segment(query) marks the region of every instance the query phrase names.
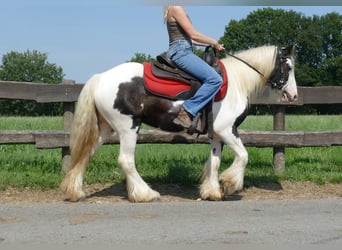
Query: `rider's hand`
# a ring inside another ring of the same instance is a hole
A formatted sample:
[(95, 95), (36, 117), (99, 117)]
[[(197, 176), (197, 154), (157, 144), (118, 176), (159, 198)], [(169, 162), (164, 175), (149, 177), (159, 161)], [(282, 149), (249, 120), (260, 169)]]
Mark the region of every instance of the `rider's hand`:
[(219, 43), (217, 40), (212, 46), (216, 51), (221, 52), (225, 50), (224, 45)]

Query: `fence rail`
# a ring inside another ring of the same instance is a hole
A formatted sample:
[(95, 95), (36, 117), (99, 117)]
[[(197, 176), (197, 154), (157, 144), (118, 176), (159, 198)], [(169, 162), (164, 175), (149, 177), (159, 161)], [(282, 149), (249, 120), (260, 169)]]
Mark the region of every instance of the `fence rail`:
[[(62, 84), (56, 84), (34, 83), (27, 82), (5, 81), (0, 81), (0, 99), (13, 99), (32, 100), (39, 103), (62, 102), (76, 102), (81, 91), (84, 85), (82, 84), (75, 84), (75, 82), (71, 80), (67, 80)], [(319, 104), (327, 104), (342, 103), (342, 87), (328, 86), (330, 87), (299, 87), (298, 91), (299, 99), (290, 105)], [(268, 99), (268, 92), (266, 92), (252, 101), (252, 104), (283, 105), (289, 105), (285, 103), (281, 103)]]
[[(293, 131), (261, 131), (239, 130), (239, 134), (245, 146), (264, 147), (309, 147), (332, 146), (342, 145), (342, 131), (323, 131), (315, 132)], [(70, 133), (66, 131), (51, 130), (49, 131), (40, 130), (22, 131), (4, 130), (0, 132), (0, 144), (35, 144), (37, 149), (45, 149), (69, 147), (69, 143)], [(143, 144), (155, 143), (158, 144), (193, 144), (191, 143), (206, 144), (210, 142), (206, 135), (201, 135), (197, 138), (184, 133), (185, 134), (177, 134), (156, 130), (146, 130), (142, 129), (139, 133), (138, 138), (138, 143)], [(112, 136), (105, 144), (118, 144), (120, 139), (116, 136)]]
[[(0, 81), (0, 99), (14, 99), (33, 100), (40, 103), (59, 102), (63, 102), (64, 111), (63, 118), (64, 131), (22, 131), (6, 130), (0, 131), (0, 144), (35, 144), (38, 149), (55, 148), (62, 148), (62, 166), (64, 170), (68, 170), (69, 148), (69, 132), (72, 122), (75, 105), (80, 92), (83, 88), (83, 84), (76, 84), (70, 80), (60, 84), (53, 84)], [(321, 131), (317, 132), (289, 131), (285, 131), (285, 114), (287, 103), (277, 102), (271, 99), (267, 91), (250, 102), (253, 104), (262, 105), (273, 105), (274, 109), (273, 131), (249, 131), (239, 130), (240, 135), (243, 142), (246, 146), (265, 147), (273, 147), (273, 157), (274, 167), (276, 172), (281, 172), (285, 170), (285, 147), (305, 147), (328, 146), (338, 146), (342, 145), (342, 131)], [(289, 105), (294, 106), (299, 106), (309, 104), (342, 104), (342, 87), (298, 87), (299, 100)], [(174, 134), (157, 130), (141, 130), (138, 139), (138, 143), (179, 143), (186, 144), (195, 142), (195, 137), (185, 134)], [(207, 143), (209, 142), (206, 136), (202, 135), (197, 139), (196, 143)], [(118, 138), (113, 137), (106, 143), (115, 144), (119, 143)]]

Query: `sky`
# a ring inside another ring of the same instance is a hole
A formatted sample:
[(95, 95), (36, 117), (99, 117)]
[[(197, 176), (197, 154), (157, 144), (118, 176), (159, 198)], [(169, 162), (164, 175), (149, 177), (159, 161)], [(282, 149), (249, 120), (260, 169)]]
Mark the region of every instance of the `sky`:
[[(1, 0), (0, 29), (0, 58), (11, 51), (22, 52), (35, 50), (48, 55), (48, 62), (53, 63), (63, 68), (64, 78), (74, 80), (78, 83), (84, 83), (94, 74), (105, 71), (117, 65), (130, 60), (137, 53), (143, 53), (154, 57), (168, 49), (168, 38), (162, 15), (163, 10), (162, 1), (133, 1), (123, 4), (116, 0)], [(186, 8), (195, 28), (202, 33), (218, 40), (223, 36), (225, 28), (231, 20), (240, 20), (246, 18), (251, 12), (268, 6), (251, 6), (247, 5), (249, 1), (242, 6), (235, 4), (227, 5), (228, 1), (189, 1), (183, 0), (184, 4), (189, 4)], [(306, 16), (319, 15), (335, 12), (342, 14), (342, 6), (277, 6), (273, 4), (269, 6), (275, 9), (293, 10)], [(264, 4), (275, 2), (281, 3), (286, 1), (255, 1)], [(193, 5), (204, 2), (217, 5)], [(327, 0), (323, 2), (334, 4), (334, 0)], [(306, 1), (295, 1), (299, 3)]]

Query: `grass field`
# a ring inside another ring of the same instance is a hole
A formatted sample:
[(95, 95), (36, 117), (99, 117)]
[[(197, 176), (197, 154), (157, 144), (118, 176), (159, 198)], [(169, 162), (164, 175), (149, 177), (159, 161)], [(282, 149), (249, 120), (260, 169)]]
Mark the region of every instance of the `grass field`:
[[(248, 147), (249, 161), (246, 173), (246, 185), (254, 185), (265, 182), (279, 182), (283, 180), (298, 181), (310, 181), (321, 184), (326, 183), (342, 183), (342, 146), (333, 147), (301, 148), (286, 148), (286, 172), (280, 175), (274, 175), (272, 161), (272, 149)], [(196, 185), (199, 180), (203, 166), (209, 154), (209, 145), (185, 145), (145, 144), (137, 146), (136, 161), (138, 170), (146, 181), (150, 183), (175, 183), (185, 185)], [(0, 190), (9, 187), (27, 187), (54, 188), (58, 187), (64, 175), (61, 171), (61, 149), (37, 150), (34, 145), (0, 145)], [(96, 153), (86, 172), (85, 182), (89, 184), (94, 183), (117, 183), (125, 181), (117, 164), (118, 145), (104, 145)], [(286, 119), (286, 130), (318, 131), (323, 130), (342, 130), (342, 116), (294, 116), (288, 115)], [(57, 130), (62, 129), (62, 117), (0, 117), (0, 130)], [(241, 129), (266, 130), (272, 130), (273, 118), (269, 116), (249, 116), (241, 126)], [(233, 157), (232, 153), (225, 146), (220, 171), (222, 171), (231, 164)]]

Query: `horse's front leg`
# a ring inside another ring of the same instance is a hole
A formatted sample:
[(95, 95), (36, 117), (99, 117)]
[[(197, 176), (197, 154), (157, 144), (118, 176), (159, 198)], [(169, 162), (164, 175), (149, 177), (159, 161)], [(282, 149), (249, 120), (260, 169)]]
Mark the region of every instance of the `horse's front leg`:
[(202, 199), (207, 200), (221, 200), (222, 198), (219, 181), (218, 178), (218, 170), (220, 165), (223, 145), (218, 141), (212, 141), (211, 144), (211, 150), (209, 158), (206, 163), (205, 166), (202, 177), (202, 179), (200, 187), (200, 195)]
[(118, 161), (126, 176), (126, 184), (128, 196), (129, 201), (134, 202), (148, 202), (156, 200), (160, 198), (160, 194), (150, 188), (144, 180), (140, 176), (136, 169), (135, 162), (135, 151), (137, 135), (135, 130), (131, 130), (124, 133), (121, 132), (120, 137), (120, 152)]
[(246, 166), (248, 162), (248, 153), (245, 148), (240, 138), (232, 133), (230, 133), (222, 138), (227, 145), (232, 149), (235, 155), (234, 161), (228, 169), (221, 173), (220, 178), (220, 182), (222, 190), (223, 195), (230, 195), (238, 191), (242, 190), (244, 181), (244, 175)]

